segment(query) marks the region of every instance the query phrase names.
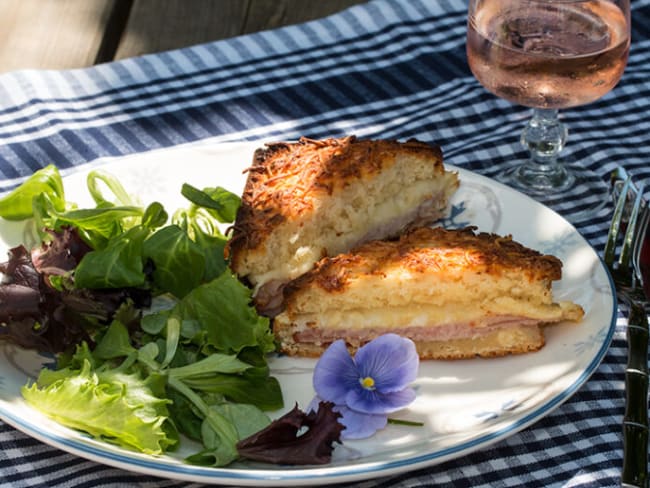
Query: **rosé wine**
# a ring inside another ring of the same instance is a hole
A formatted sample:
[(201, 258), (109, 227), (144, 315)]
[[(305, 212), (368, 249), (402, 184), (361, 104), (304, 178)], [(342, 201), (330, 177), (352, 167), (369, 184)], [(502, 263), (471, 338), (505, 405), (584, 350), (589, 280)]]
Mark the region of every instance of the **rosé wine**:
[(548, 109), (563, 108), (586, 104), (597, 100), (613, 88), (620, 79), (627, 63), (630, 41), (627, 18), (618, 6), (606, 0), (595, 0), (581, 3), (561, 2), (551, 3), (540, 1), (523, 2), (511, 0), (475, 0), (478, 5), (468, 21), (467, 50), (468, 62), (473, 73), (482, 85), (497, 96), (525, 106)]

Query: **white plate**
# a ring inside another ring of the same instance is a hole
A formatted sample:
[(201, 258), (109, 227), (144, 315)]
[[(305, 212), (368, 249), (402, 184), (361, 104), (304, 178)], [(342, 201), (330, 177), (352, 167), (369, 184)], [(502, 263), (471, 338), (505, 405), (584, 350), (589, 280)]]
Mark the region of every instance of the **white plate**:
[[(422, 361), (416, 385), (418, 399), (398, 417), (425, 423), (423, 427), (389, 426), (368, 440), (349, 442), (336, 446), (331, 464), (316, 467), (280, 466), (242, 463), (223, 468), (205, 468), (183, 464), (182, 457), (198, 446), (189, 446), (170, 456), (154, 457), (135, 453), (93, 440), (82, 434), (56, 424), (26, 405), (20, 394), (20, 387), (51, 359), (7, 344), (0, 344), (0, 416), (15, 427), (44, 442), (88, 459), (138, 472), (202, 483), (279, 486), (323, 484), (372, 478), (432, 465), (467, 454), (513, 434), (539, 420), (570, 397), (594, 372), (607, 350), (614, 331), (616, 306), (609, 276), (594, 250), (565, 219), (527, 197), (487, 178), (459, 168), (461, 185), (452, 202), (453, 213), (446, 226), (477, 225), (480, 230), (512, 235), (517, 240), (535, 249), (558, 256), (564, 262), (563, 279), (554, 285), (555, 298), (572, 300), (584, 306), (586, 314), (581, 324), (567, 323), (547, 328), (547, 344), (540, 352), (495, 359), (477, 359), (458, 361)], [(252, 154), (258, 143), (179, 147), (93, 163), (119, 177), (127, 189), (147, 203), (154, 199), (161, 200), (169, 211), (188, 204), (179, 193), (182, 183), (187, 182), (199, 187), (219, 185), (240, 194), (246, 177), (242, 172), (250, 163)], [(304, 408), (312, 398), (311, 374), (315, 360), (273, 357), (270, 361), (273, 373), (281, 381), (286, 407), (276, 417), (297, 404)], [(86, 167), (65, 176), (67, 198), (83, 205), (91, 205), (85, 186)], [(25, 241), (25, 225), (2, 221), (0, 225), (0, 251)]]

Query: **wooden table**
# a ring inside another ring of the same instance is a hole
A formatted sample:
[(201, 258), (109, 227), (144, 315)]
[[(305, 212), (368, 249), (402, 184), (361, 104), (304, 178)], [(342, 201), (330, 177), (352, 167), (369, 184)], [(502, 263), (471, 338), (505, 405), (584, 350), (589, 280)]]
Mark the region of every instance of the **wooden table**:
[(63, 69), (84, 67), (99, 63), (167, 50), (306, 21), (326, 16), (365, 0), (48, 0), (0, 0), (0, 73), (20, 69)]

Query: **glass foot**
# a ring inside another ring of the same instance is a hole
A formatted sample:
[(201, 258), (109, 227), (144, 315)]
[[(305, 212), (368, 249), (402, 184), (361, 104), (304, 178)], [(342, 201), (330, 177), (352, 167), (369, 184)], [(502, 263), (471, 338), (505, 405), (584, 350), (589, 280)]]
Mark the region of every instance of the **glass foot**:
[(558, 175), (556, 180), (550, 179), (545, 175), (541, 175), (524, 165), (509, 169), (497, 176), (499, 181), (525, 194), (552, 209), (574, 224), (582, 223), (587, 219), (592, 217), (611, 200), (609, 185), (597, 174), (578, 166), (569, 165), (563, 166), (564, 175)]

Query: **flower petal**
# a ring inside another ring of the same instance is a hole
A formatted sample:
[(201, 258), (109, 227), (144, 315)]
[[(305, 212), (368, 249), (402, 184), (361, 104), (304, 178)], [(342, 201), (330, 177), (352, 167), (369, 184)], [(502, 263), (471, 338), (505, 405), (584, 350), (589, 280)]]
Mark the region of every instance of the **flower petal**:
[[(387, 416), (383, 415), (367, 414), (355, 411), (343, 405), (335, 405), (332, 410), (341, 414), (341, 416), (337, 421), (345, 427), (341, 434), (341, 439), (360, 439), (372, 436), (378, 430), (384, 428), (387, 424)], [(317, 396), (314, 397), (305, 411), (307, 413), (314, 412), (318, 412), (319, 406), (322, 399)]]
[(388, 414), (399, 410), (406, 407), (413, 402), (416, 396), (415, 391), (411, 388), (407, 388), (395, 392), (383, 393), (377, 390), (368, 390), (360, 387), (354, 390), (350, 390), (346, 396), (346, 400), (345, 404), (352, 409), (362, 413), (373, 414)]
[(383, 429), (387, 424), (387, 415), (382, 415), (366, 414), (356, 411), (341, 405), (333, 407), (334, 411), (339, 413), (343, 416), (338, 420), (345, 428), (341, 433), (341, 439), (360, 439), (372, 436), (378, 430)]
[(419, 362), (419, 358), (413, 341), (395, 334), (386, 334), (377, 338), (360, 348), (355, 355), (354, 361), (361, 377), (372, 377), (376, 390), (382, 393), (389, 393), (403, 390), (417, 378)]
[(305, 409), (305, 413), (310, 413), (311, 411), (318, 412), (318, 408), (319, 404), (324, 400), (317, 395), (315, 395)]
[(314, 369), (313, 380), (313, 386), (318, 396), (327, 401), (337, 404), (344, 404), (346, 395), (349, 391), (359, 386), (358, 380), (359, 376), (354, 363), (343, 340), (337, 340), (322, 354)]

